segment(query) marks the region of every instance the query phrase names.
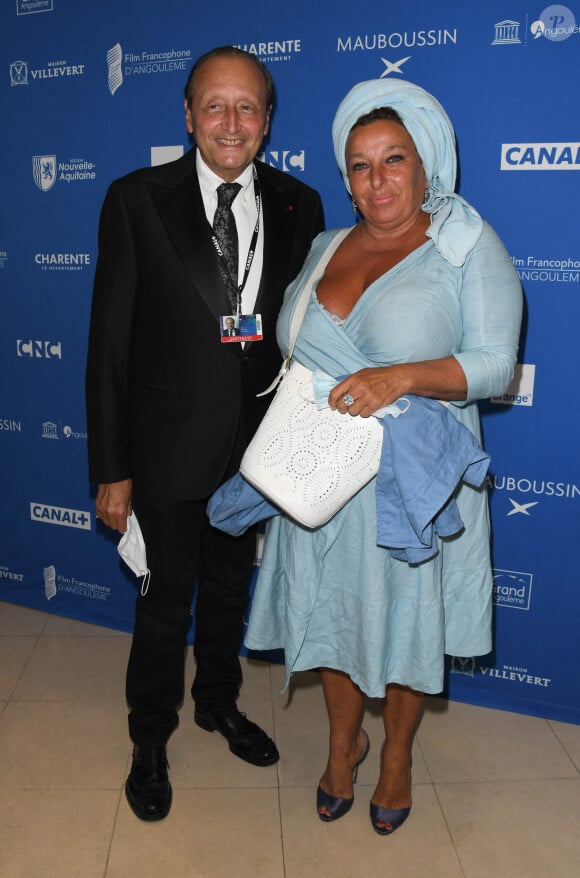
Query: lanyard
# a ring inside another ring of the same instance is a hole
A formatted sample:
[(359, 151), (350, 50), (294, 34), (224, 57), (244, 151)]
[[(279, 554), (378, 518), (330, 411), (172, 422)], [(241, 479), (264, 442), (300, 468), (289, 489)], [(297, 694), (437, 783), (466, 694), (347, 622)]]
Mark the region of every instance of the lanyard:
[[(240, 316), (242, 312), (242, 293), (244, 289), (252, 266), (258, 238), (260, 221), (261, 207), (261, 192), (257, 172), (255, 166), (253, 166), (253, 173), (254, 189), (257, 212), (257, 218), (250, 243), (245, 265), (244, 273), (241, 284), (235, 284), (231, 278), (223, 256), (223, 252), (217, 239), (212, 229), (212, 234), (211, 239), (218, 256), (222, 270), (222, 274), (226, 281), (227, 292), (232, 308), (232, 312)], [(232, 294), (235, 287), (235, 295)]]

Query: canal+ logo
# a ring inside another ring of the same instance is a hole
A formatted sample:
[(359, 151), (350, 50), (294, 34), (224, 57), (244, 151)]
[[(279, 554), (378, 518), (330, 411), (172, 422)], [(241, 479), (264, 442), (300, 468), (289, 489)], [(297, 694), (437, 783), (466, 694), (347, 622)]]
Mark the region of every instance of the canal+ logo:
[(30, 516), (31, 520), (42, 523), (67, 526), (91, 531), (91, 513), (82, 510), (63, 508), (34, 502), (30, 502)]
[(532, 142), (528, 143), (502, 143), (501, 151), (500, 170), (505, 171), (580, 171), (580, 142), (555, 142), (549, 143)]

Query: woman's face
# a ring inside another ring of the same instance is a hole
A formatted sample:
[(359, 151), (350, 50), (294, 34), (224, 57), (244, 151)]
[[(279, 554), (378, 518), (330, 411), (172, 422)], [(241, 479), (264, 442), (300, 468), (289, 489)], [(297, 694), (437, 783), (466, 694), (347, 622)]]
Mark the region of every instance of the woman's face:
[(420, 214), (427, 182), (423, 166), (412, 139), (406, 129), (399, 123), (387, 120), (377, 120), (367, 125), (356, 127), (349, 136), (346, 148), (347, 169), (352, 196), (365, 220), (370, 224), (386, 231), (411, 227)]

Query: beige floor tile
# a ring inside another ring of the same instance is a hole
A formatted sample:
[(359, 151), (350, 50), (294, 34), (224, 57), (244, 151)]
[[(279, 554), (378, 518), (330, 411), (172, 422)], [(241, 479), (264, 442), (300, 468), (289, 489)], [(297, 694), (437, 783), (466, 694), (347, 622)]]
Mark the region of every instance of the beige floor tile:
[(157, 878), (161, 875), (173, 878), (247, 878), (284, 878), (279, 819), (278, 795), (276, 790), (190, 790), (176, 789), (171, 812), (163, 822), (146, 825), (135, 818), (124, 799), (121, 804), (105, 878)]
[(4, 602), (0, 602), (0, 635), (37, 635), (41, 633), (49, 615), (45, 613), (17, 605)]
[(12, 694), (36, 645), (37, 638), (26, 636), (5, 636), (0, 636), (0, 698), (9, 698)]
[(580, 854), (580, 836), (578, 832), (578, 816), (580, 812), (580, 780), (542, 780), (540, 781), (446, 784), (437, 785), (436, 789), (467, 878), (573, 878), (579, 874)]
[(0, 720), (0, 789), (119, 789), (124, 779), (130, 751), (125, 714), (117, 702), (97, 705), (72, 703), (39, 702), (9, 702)]
[[(315, 786), (325, 767), (328, 753), (328, 722), (319, 674), (315, 672), (302, 672), (294, 675), (288, 692), (279, 693), (285, 677), (278, 671), (273, 671), (274, 707), (276, 738), (281, 754), (279, 770), (281, 786)], [(367, 701), (362, 723), (369, 736), (371, 745), (368, 757), (360, 767), (358, 777), (358, 786), (374, 786), (378, 778), (381, 748), (384, 740), (384, 729), (378, 700)], [(416, 743), (413, 755), (413, 783), (430, 783), (430, 778), (420, 748)]]
[[(193, 717), (193, 704), (189, 698), (181, 709), (179, 727), (171, 738), (168, 747), (168, 758), (171, 768), (171, 780), (174, 788), (187, 788), (204, 789), (277, 787), (277, 766), (262, 767), (252, 766), (232, 754), (224, 737), (218, 732), (209, 733), (195, 725)], [(272, 709), (269, 703), (262, 700), (255, 701), (242, 698), (239, 707), (247, 712), (249, 718), (260, 725), (269, 735), (273, 735)]]
[(551, 727), (568, 754), (575, 764), (577, 769), (580, 771), (580, 725), (576, 725), (562, 722), (550, 721), (550, 727)]
[(110, 628), (88, 623), (78, 620), (54, 615), (50, 615), (47, 619), (45, 627), (43, 631), (43, 636), (61, 636), (65, 635), (70, 636), (99, 636), (110, 637), (115, 636), (128, 638), (131, 636), (125, 632)]
[(2, 828), (2, 842), (0, 846), (0, 874), (7, 878), (103, 878), (119, 797), (119, 792), (99, 791), (12, 791), (1, 790), (0, 795), (0, 824)]
[(413, 811), (405, 824), (390, 837), (382, 837), (374, 833), (369, 820), (368, 797), (357, 797), (350, 813), (335, 823), (323, 823), (316, 816), (314, 798), (311, 789), (285, 789), (281, 791), (281, 804), (286, 878), (360, 878), (364, 876), (380, 876), (384, 878), (405, 878), (425, 876), (432, 878), (462, 878), (463, 874), (433, 789), (429, 786), (421, 786), (415, 790)]
[(507, 780), (520, 780), (542, 778), (568, 778), (576, 776), (576, 770), (546, 720), (534, 717), (438, 699), (429, 699), (430, 703), (425, 712), (419, 729), (418, 740), (433, 781), (440, 782)]
[(129, 638), (109, 637), (56, 636), (40, 638), (36, 648), (13, 694), (14, 700), (54, 700), (96, 702), (118, 700), (124, 704), (125, 672), (130, 646)]

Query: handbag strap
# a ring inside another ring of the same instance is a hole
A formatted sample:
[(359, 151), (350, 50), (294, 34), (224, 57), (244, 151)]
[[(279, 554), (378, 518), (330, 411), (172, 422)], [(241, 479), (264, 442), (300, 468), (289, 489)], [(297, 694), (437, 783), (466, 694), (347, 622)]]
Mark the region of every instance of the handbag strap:
[(275, 389), (288, 370), (302, 323), (310, 300), (313, 287), (322, 277), (329, 262), (339, 246), (352, 229), (347, 228), (339, 230), (322, 254), (319, 260), (305, 284), (296, 304), (290, 324), (288, 352), (274, 381), (262, 392), (256, 395), (260, 397), (266, 395)]

